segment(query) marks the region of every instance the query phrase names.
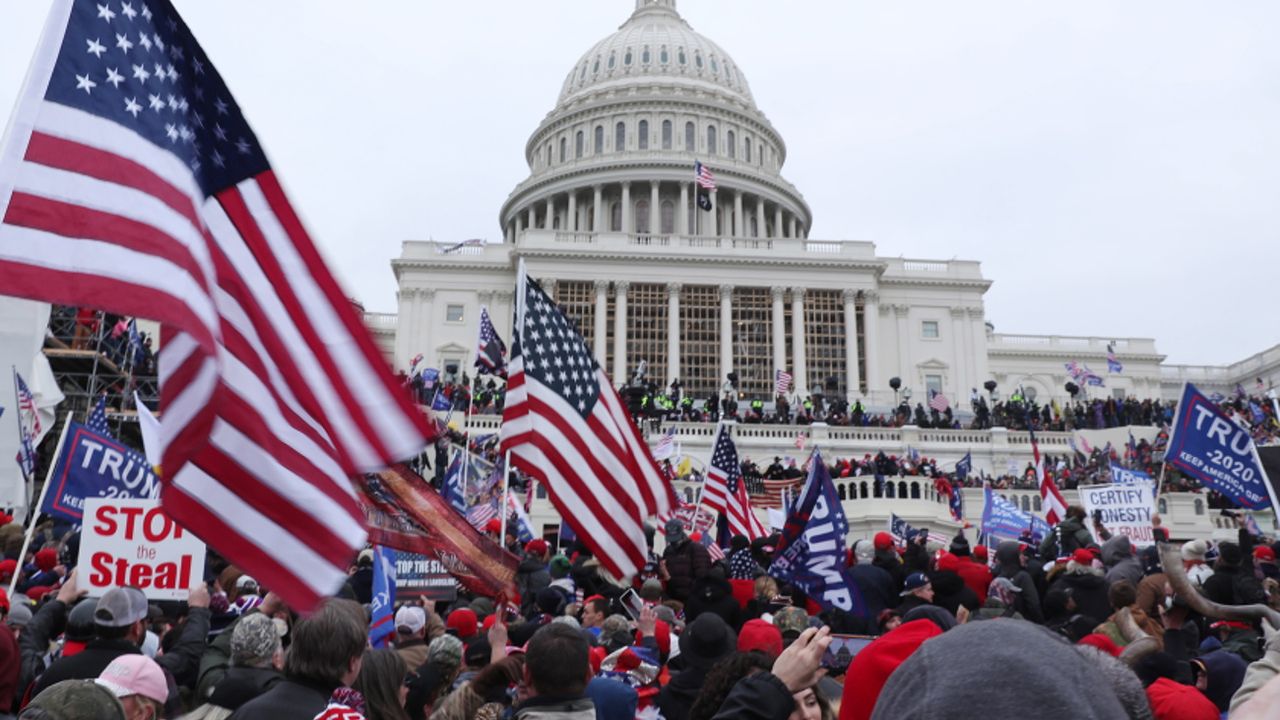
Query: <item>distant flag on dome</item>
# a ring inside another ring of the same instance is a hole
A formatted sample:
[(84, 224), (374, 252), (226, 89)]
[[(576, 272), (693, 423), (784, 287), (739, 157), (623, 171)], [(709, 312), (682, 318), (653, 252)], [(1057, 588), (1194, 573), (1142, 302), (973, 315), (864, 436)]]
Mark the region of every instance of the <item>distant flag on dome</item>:
[(478, 374), (491, 374), (506, 378), (507, 373), (506, 362), (507, 348), (498, 335), (492, 323), (486, 307), (481, 307), (480, 327), (475, 364)]
[(1112, 344), (1107, 344), (1107, 367), (1109, 373), (1122, 373), (1123, 369), (1123, 365), (1117, 358)]
[(706, 211), (712, 210), (713, 206), (709, 192), (716, 190), (716, 184), (714, 176), (710, 170), (699, 161), (695, 161), (695, 178), (697, 201), (698, 207)]

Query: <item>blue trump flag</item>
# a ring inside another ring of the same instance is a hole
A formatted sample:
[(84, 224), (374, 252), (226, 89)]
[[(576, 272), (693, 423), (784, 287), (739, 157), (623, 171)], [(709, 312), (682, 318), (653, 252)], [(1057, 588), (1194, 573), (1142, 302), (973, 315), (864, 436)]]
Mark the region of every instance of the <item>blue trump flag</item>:
[(1265, 509), (1272, 500), (1250, 432), (1235, 423), (1212, 401), (1189, 383), (1184, 387), (1165, 455), (1165, 461), (1184, 473), (1196, 478), (1207, 487), (1222, 494), (1239, 506), (1252, 510)]
[(957, 462), (954, 473), (957, 480), (963, 482), (972, 469), (972, 462), (971, 453), (967, 453), (961, 460)]
[(94, 432), (84, 425), (73, 421), (68, 421), (66, 436), (51, 473), (50, 484), (40, 511), (44, 514), (79, 524), (83, 518), (84, 498), (159, 498), (160, 483), (152, 468), (143, 455), (107, 436)]
[(919, 530), (916, 529), (904, 520), (895, 514), (891, 513), (889, 524), (889, 532), (894, 538), (909, 543), (919, 534)]
[(382, 546), (374, 546), (374, 568), (370, 608), (371, 620), (369, 627), (369, 641), (372, 648), (385, 648), (395, 631), (393, 608), (396, 595), (396, 550)]
[(1120, 484), (1145, 483), (1155, 484), (1153, 480), (1149, 474), (1137, 470), (1127, 469), (1115, 462), (1111, 462), (1110, 466), (1112, 482)]
[(1023, 511), (1012, 502), (993, 492), (989, 486), (984, 491), (984, 508), (981, 526), (982, 532), (985, 536), (1008, 540), (1019, 540), (1028, 529), (1034, 541), (1038, 543), (1051, 532), (1048, 524), (1042, 519)]
[(865, 617), (866, 607), (856, 583), (845, 566), (846, 550), (846, 537), (849, 527), (829, 471), (816, 450), (811, 460), (809, 477), (786, 522), (776, 556), (769, 569), (769, 575), (794, 584), (826, 609), (837, 609)]
[(446, 470), (444, 479), (445, 497), (458, 512), (465, 515), (467, 511), (467, 507), (462, 470), (462, 452), (458, 451)]

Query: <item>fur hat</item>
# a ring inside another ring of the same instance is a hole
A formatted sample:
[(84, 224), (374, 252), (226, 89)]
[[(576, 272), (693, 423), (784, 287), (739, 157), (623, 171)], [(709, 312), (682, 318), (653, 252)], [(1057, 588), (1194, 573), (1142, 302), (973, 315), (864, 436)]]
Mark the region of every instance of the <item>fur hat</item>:
[(1184, 561), (1194, 561), (1205, 562), (1208, 551), (1208, 544), (1203, 540), (1193, 540), (1183, 544), (1180, 551), (1181, 556)]

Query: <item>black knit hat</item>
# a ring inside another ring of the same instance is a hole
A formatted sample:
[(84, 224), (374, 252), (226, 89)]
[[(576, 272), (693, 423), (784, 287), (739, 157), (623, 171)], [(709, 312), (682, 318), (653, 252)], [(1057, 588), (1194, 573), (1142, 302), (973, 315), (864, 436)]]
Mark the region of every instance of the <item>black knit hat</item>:
[(950, 553), (957, 556), (966, 557), (970, 556), (970, 546), (961, 529), (953, 539), (949, 548)]

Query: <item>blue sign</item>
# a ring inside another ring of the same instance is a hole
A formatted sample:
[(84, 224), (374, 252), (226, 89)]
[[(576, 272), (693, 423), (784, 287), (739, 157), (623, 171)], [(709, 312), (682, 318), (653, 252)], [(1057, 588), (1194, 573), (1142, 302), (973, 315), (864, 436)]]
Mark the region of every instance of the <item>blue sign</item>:
[(68, 427), (61, 451), (56, 459), (41, 512), (47, 515), (77, 523), (81, 523), (85, 498), (150, 499), (159, 497), (160, 482), (144, 456), (113, 439), (94, 432), (85, 425), (68, 420)]
[(394, 605), (396, 597), (396, 550), (381, 546), (375, 546), (371, 604), (371, 622), (369, 626), (369, 642), (372, 648), (386, 648), (395, 631), (394, 616)]
[(788, 517), (778, 553), (769, 569), (769, 575), (797, 585), (811, 598), (826, 608), (835, 608), (859, 615), (865, 615), (866, 607), (856, 584), (845, 566), (847, 533), (849, 528), (828, 469), (816, 451), (810, 461), (810, 473), (801, 495)]
[(1112, 482), (1120, 484), (1146, 483), (1154, 485), (1154, 481), (1149, 474), (1136, 470), (1125, 468), (1117, 463), (1111, 461), (1110, 466)]
[(984, 510), (981, 524), (984, 535), (1009, 540), (1020, 540), (1029, 529), (1033, 540), (1037, 544), (1050, 533), (1050, 528), (1044, 520), (1022, 510), (1012, 502), (997, 494), (988, 487), (984, 489)]
[(1188, 382), (1179, 403), (1164, 460), (1186, 474), (1196, 478), (1205, 486), (1222, 494), (1240, 507), (1256, 510), (1268, 508), (1270, 501), (1264, 474), (1256, 455), (1252, 438), (1248, 429), (1240, 427), (1206, 396)]

